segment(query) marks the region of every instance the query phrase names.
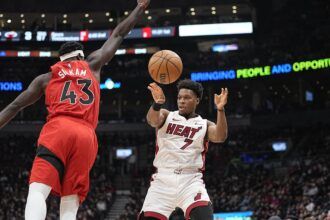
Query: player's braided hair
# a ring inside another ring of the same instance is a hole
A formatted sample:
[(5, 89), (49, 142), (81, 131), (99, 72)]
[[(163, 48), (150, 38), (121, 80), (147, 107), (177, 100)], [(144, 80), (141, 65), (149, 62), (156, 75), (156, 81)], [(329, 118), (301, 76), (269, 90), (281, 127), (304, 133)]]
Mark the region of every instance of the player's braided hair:
[(65, 54), (69, 53), (76, 50), (83, 50), (84, 48), (82, 44), (78, 42), (67, 42), (63, 44), (62, 44), (59, 50), (59, 56), (61, 56)]
[(193, 91), (199, 99), (202, 99), (203, 93), (203, 87), (200, 83), (193, 81), (189, 79), (187, 79), (179, 81), (177, 85), (178, 91), (180, 91), (180, 89), (188, 89)]

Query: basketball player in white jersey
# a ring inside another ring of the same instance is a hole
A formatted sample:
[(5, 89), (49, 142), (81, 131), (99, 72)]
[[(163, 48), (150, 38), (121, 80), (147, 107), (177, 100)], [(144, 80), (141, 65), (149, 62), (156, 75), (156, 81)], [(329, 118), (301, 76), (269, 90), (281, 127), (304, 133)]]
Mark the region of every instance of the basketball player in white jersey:
[(165, 96), (161, 88), (155, 83), (151, 83), (148, 87), (152, 94), (155, 103), (151, 106), (147, 115), (147, 120), (149, 124), (156, 129), (156, 155), (153, 163), (157, 170), (156, 174), (153, 174), (151, 184), (146, 197), (140, 214), (139, 219), (150, 220), (167, 220), (176, 207), (180, 207), (184, 212), (185, 219), (198, 220), (213, 220), (213, 210), (202, 178), (205, 165), (205, 157), (208, 147), (208, 141), (219, 143), (224, 142), (227, 137), (227, 125), (224, 108), (227, 102), (228, 92), (227, 88), (221, 90), (220, 95), (214, 94), (214, 102), (217, 108), (217, 120), (216, 124), (203, 118), (194, 112), (202, 97), (203, 89), (202, 84), (189, 80), (183, 80), (178, 83), (178, 94), (177, 99), (178, 111), (173, 112), (160, 108), (165, 102)]

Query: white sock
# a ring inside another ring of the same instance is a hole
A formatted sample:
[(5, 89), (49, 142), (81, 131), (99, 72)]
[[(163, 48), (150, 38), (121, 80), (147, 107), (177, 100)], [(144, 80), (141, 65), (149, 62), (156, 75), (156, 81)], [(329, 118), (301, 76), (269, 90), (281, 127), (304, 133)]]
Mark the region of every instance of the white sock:
[(79, 207), (79, 199), (78, 195), (71, 195), (67, 196), (61, 197), (60, 208), (60, 220), (74, 220), (76, 219), (76, 215)]
[(47, 209), (45, 200), (46, 200), (52, 188), (47, 185), (40, 183), (33, 182), (35, 183), (30, 183), (28, 196), (25, 211), (25, 220), (44, 220), (46, 217)]

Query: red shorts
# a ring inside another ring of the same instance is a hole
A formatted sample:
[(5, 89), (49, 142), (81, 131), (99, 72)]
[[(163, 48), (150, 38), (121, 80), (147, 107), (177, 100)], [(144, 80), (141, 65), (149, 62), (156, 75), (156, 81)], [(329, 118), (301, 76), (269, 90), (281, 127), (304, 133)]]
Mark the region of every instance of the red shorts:
[(61, 182), (57, 169), (49, 162), (39, 157), (35, 158), (31, 172), (30, 183), (37, 182), (45, 184), (52, 187), (52, 191), (55, 195), (64, 196), (76, 194), (79, 196), (81, 203), (85, 200), (89, 190), (89, 174), (95, 160), (97, 154), (98, 144), (94, 128), (89, 124), (82, 120), (64, 116), (59, 116), (46, 123), (41, 132), (38, 141), (38, 146), (43, 146), (45, 147), (61, 160), (64, 166), (64, 174)]

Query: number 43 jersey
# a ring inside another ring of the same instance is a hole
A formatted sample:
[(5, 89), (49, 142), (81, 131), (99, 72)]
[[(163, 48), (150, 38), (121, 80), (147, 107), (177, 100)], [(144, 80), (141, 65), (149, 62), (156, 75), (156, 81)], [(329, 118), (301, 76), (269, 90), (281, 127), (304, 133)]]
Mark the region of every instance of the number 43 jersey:
[(179, 114), (177, 110), (176, 112), (170, 112), (163, 126), (157, 130), (156, 147), (156, 153), (154, 161), (154, 166), (158, 169), (195, 169), (200, 171), (204, 171), (205, 160), (205, 156), (208, 146), (208, 142), (206, 141), (207, 125), (207, 120), (202, 118), (199, 116), (193, 118), (187, 119)]
[(100, 87), (98, 81), (93, 74), (86, 61), (76, 60), (71, 61), (65, 61), (57, 63), (51, 67), (52, 77), (45, 90), (45, 101), (48, 112), (47, 122), (48, 121), (57, 116), (69, 116), (82, 119), (90, 124), (95, 128), (96, 128), (98, 122), (100, 95)]

